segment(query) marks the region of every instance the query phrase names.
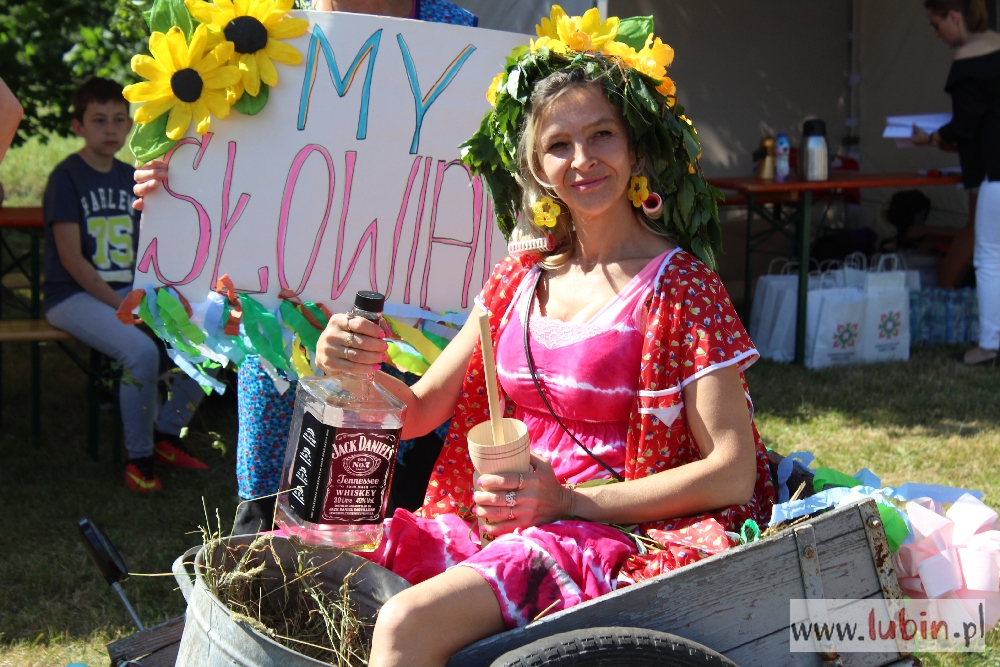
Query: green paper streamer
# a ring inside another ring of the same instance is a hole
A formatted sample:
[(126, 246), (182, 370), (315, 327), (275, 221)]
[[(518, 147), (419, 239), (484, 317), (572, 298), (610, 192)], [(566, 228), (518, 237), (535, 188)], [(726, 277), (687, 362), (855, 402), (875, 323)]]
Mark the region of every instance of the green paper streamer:
[(179, 142), (166, 137), (166, 126), (169, 115), (169, 111), (146, 124), (138, 124), (129, 141), (129, 148), (140, 165), (163, 155)]
[(243, 313), (244, 329), (256, 352), (272, 364), (275, 368), (287, 372), (288, 366), (285, 357), (281, 329), (276, 317), (246, 294), (240, 294), (239, 297), (243, 307)]
[(264, 108), (268, 101), (269, 95), (269, 86), (261, 81), (258, 96), (252, 96), (246, 91), (232, 107), (232, 108), (241, 114), (253, 116), (259, 113)]
[(858, 480), (846, 474), (831, 468), (821, 467), (816, 470), (813, 479), (813, 487), (815, 492), (819, 492), (827, 488), (836, 487), (841, 487), (852, 488), (861, 484)]
[(443, 337), (434, 334), (425, 330), (421, 330), (421, 333), (437, 347), (443, 351), (450, 341)]
[(173, 319), (177, 327), (184, 337), (194, 345), (200, 345), (206, 339), (206, 334), (190, 321), (183, 304), (166, 289), (160, 289), (157, 294), (157, 303), (160, 308), (167, 311)]
[(653, 16), (638, 16), (621, 19), (615, 40), (628, 45), (637, 51), (641, 50), (645, 45), (647, 37), (654, 32), (654, 23)]
[(761, 539), (760, 535), (761, 531), (757, 523), (752, 519), (747, 519), (741, 527), (739, 542), (742, 545), (758, 541)]
[(284, 300), (281, 304), (279, 309), (283, 323), (290, 327), (299, 337), (303, 345), (310, 351), (315, 351), (319, 336), (321, 332), (311, 325), (308, 321), (291, 302)]
[(897, 551), (902, 543), (909, 534), (906, 524), (895, 507), (881, 502), (877, 502), (877, 506), (890, 550), (893, 553)]

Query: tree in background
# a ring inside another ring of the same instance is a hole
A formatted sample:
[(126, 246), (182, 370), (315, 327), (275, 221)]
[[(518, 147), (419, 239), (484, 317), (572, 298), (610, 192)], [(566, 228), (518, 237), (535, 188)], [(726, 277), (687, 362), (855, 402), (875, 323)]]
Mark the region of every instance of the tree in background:
[(76, 87), (90, 76), (102, 76), (127, 84), (137, 80), (128, 64), (133, 54), (146, 53), (149, 32), (142, 13), (152, 7), (152, 0), (0, 0), (0, 71), (4, 80), (24, 107), (25, 112), (13, 145), (19, 145), (31, 135), (52, 133), (65, 136), (70, 134), (71, 96)]

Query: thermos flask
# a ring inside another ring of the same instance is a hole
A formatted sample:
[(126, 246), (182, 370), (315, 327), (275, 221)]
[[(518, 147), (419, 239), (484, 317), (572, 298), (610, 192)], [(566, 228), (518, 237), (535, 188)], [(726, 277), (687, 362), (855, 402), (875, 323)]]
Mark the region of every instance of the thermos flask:
[(800, 179), (807, 181), (824, 181), (828, 179), (828, 170), (829, 166), (828, 149), (825, 134), (825, 124), (823, 120), (813, 119), (804, 122), (802, 141), (800, 145), (798, 163)]

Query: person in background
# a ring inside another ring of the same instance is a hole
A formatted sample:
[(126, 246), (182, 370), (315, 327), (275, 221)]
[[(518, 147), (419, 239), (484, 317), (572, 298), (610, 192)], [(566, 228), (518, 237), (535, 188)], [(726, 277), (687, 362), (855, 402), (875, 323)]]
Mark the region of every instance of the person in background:
[[(233, 534), (248, 534), (271, 529), (275, 503), (294, 404), (296, 382), (283, 392), (279, 392), (257, 356), (250, 356), (240, 365), (238, 373), (238, 404), (239, 426), (237, 446), (237, 472), (239, 503)], [(400, 456), (390, 495), (390, 507), (418, 508), (423, 502), (425, 488), (448, 426), (447, 421), (436, 430), (400, 444)], [(315, 10), (370, 14), (477, 27), (479, 18), (447, 0), (314, 0)], [(161, 160), (153, 160), (136, 171), (134, 192), (140, 198), (135, 205), (141, 210), (143, 197), (153, 191), (167, 175), (167, 164)], [(384, 363), (381, 369), (411, 385), (418, 380), (417, 376), (399, 371)]]
[(966, 352), (964, 359), (966, 364), (995, 363), (1000, 345), (1000, 34), (988, 29), (988, 16), (984, 0), (925, 0), (924, 4), (932, 27), (939, 38), (954, 50), (954, 58), (944, 89), (952, 96), (953, 120), (931, 135), (915, 130), (913, 138), (915, 144), (946, 148), (950, 144), (957, 145), (966, 189), (979, 188), (975, 210), (974, 260), (980, 315), (980, 337), (978, 347)]
[(154, 470), (154, 457), (164, 464), (188, 468), (208, 468), (183, 446), (178, 435), (205, 394), (196, 382), (178, 373), (172, 385), (172, 396), (158, 413), (159, 350), (156, 342), (140, 329), (122, 325), (115, 312), (133, 284), (139, 213), (132, 208), (133, 168), (114, 157), (122, 147), (133, 124), (119, 83), (106, 79), (91, 78), (74, 93), (72, 130), (85, 141), (84, 147), (58, 164), (49, 177), (44, 196), (45, 247), (44, 266), (44, 308), (48, 322), (121, 363), (125, 370), (119, 396), (128, 459), (124, 474), (127, 487), (141, 493), (163, 490)]
[[(23, 114), (23, 108), (2, 79), (0, 79), (0, 161), (1, 163), (14, 137)], [(2, 203), (2, 194), (0, 194), (0, 203)]]

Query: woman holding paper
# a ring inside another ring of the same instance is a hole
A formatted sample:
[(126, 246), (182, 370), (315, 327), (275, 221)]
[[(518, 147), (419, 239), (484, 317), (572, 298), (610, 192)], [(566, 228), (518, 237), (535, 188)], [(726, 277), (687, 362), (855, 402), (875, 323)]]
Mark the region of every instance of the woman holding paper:
[(975, 265), (980, 316), (980, 337), (978, 347), (967, 352), (964, 359), (967, 364), (995, 363), (1000, 345), (1000, 34), (988, 29), (985, 0), (925, 0), (924, 4), (934, 31), (956, 53), (944, 88), (952, 96), (953, 120), (931, 135), (915, 129), (913, 143), (943, 147), (952, 144), (957, 145), (962, 168), (963, 182), (967, 189), (979, 188), (975, 209), (975, 241), (973, 259)]
[[(516, 242), (535, 241), (537, 252), (515, 253), (497, 265), (466, 325), (419, 382), (410, 388), (383, 373), (377, 380), (408, 404), (402, 438), (423, 434), (454, 413), (452, 424), (419, 513), (396, 510), (379, 549), (368, 557), (416, 584), (387, 602), (377, 619), (370, 665), (443, 665), (459, 647), (614, 590), (619, 585), (677, 567), (730, 544), (723, 530), (739, 530), (745, 520), (766, 521), (774, 497), (764, 447), (754, 426), (742, 371), (758, 357), (717, 275), (674, 240), (712, 261), (713, 191), (706, 186), (696, 161), (696, 136), (688, 121), (677, 112), (666, 68), (673, 51), (644, 32), (634, 42), (647, 59), (616, 38), (618, 19), (601, 22), (595, 9), (583, 17), (566, 17), (557, 5), (538, 29), (544, 51), (518, 53), (487, 94), (496, 108), (465, 147), (464, 158), (489, 183), (503, 231), (510, 235), (516, 208), (523, 214), (513, 233)], [(528, 472), (480, 476), (476, 489), (466, 443), (470, 427), (488, 420), (482, 350), (477, 319), (488, 312), (505, 412), (529, 425), (533, 468)], [(375, 324), (341, 314), (332, 317), (317, 346), (317, 365), (330, 374), (371, 368), (382, 360), (386, 347)], [(506, 85), (514, 68), (521, 72), (526, 97), (514, 98)], [(483, 549), (474, 538), (477, 517), (493, 541)], [(510, 160), (482, 148), (484, 144), (518, 148)], [(633, 105), (629, 122), (621, 113), (622, 104)], [(656, 103), (640, 109), (637, 94)]]

